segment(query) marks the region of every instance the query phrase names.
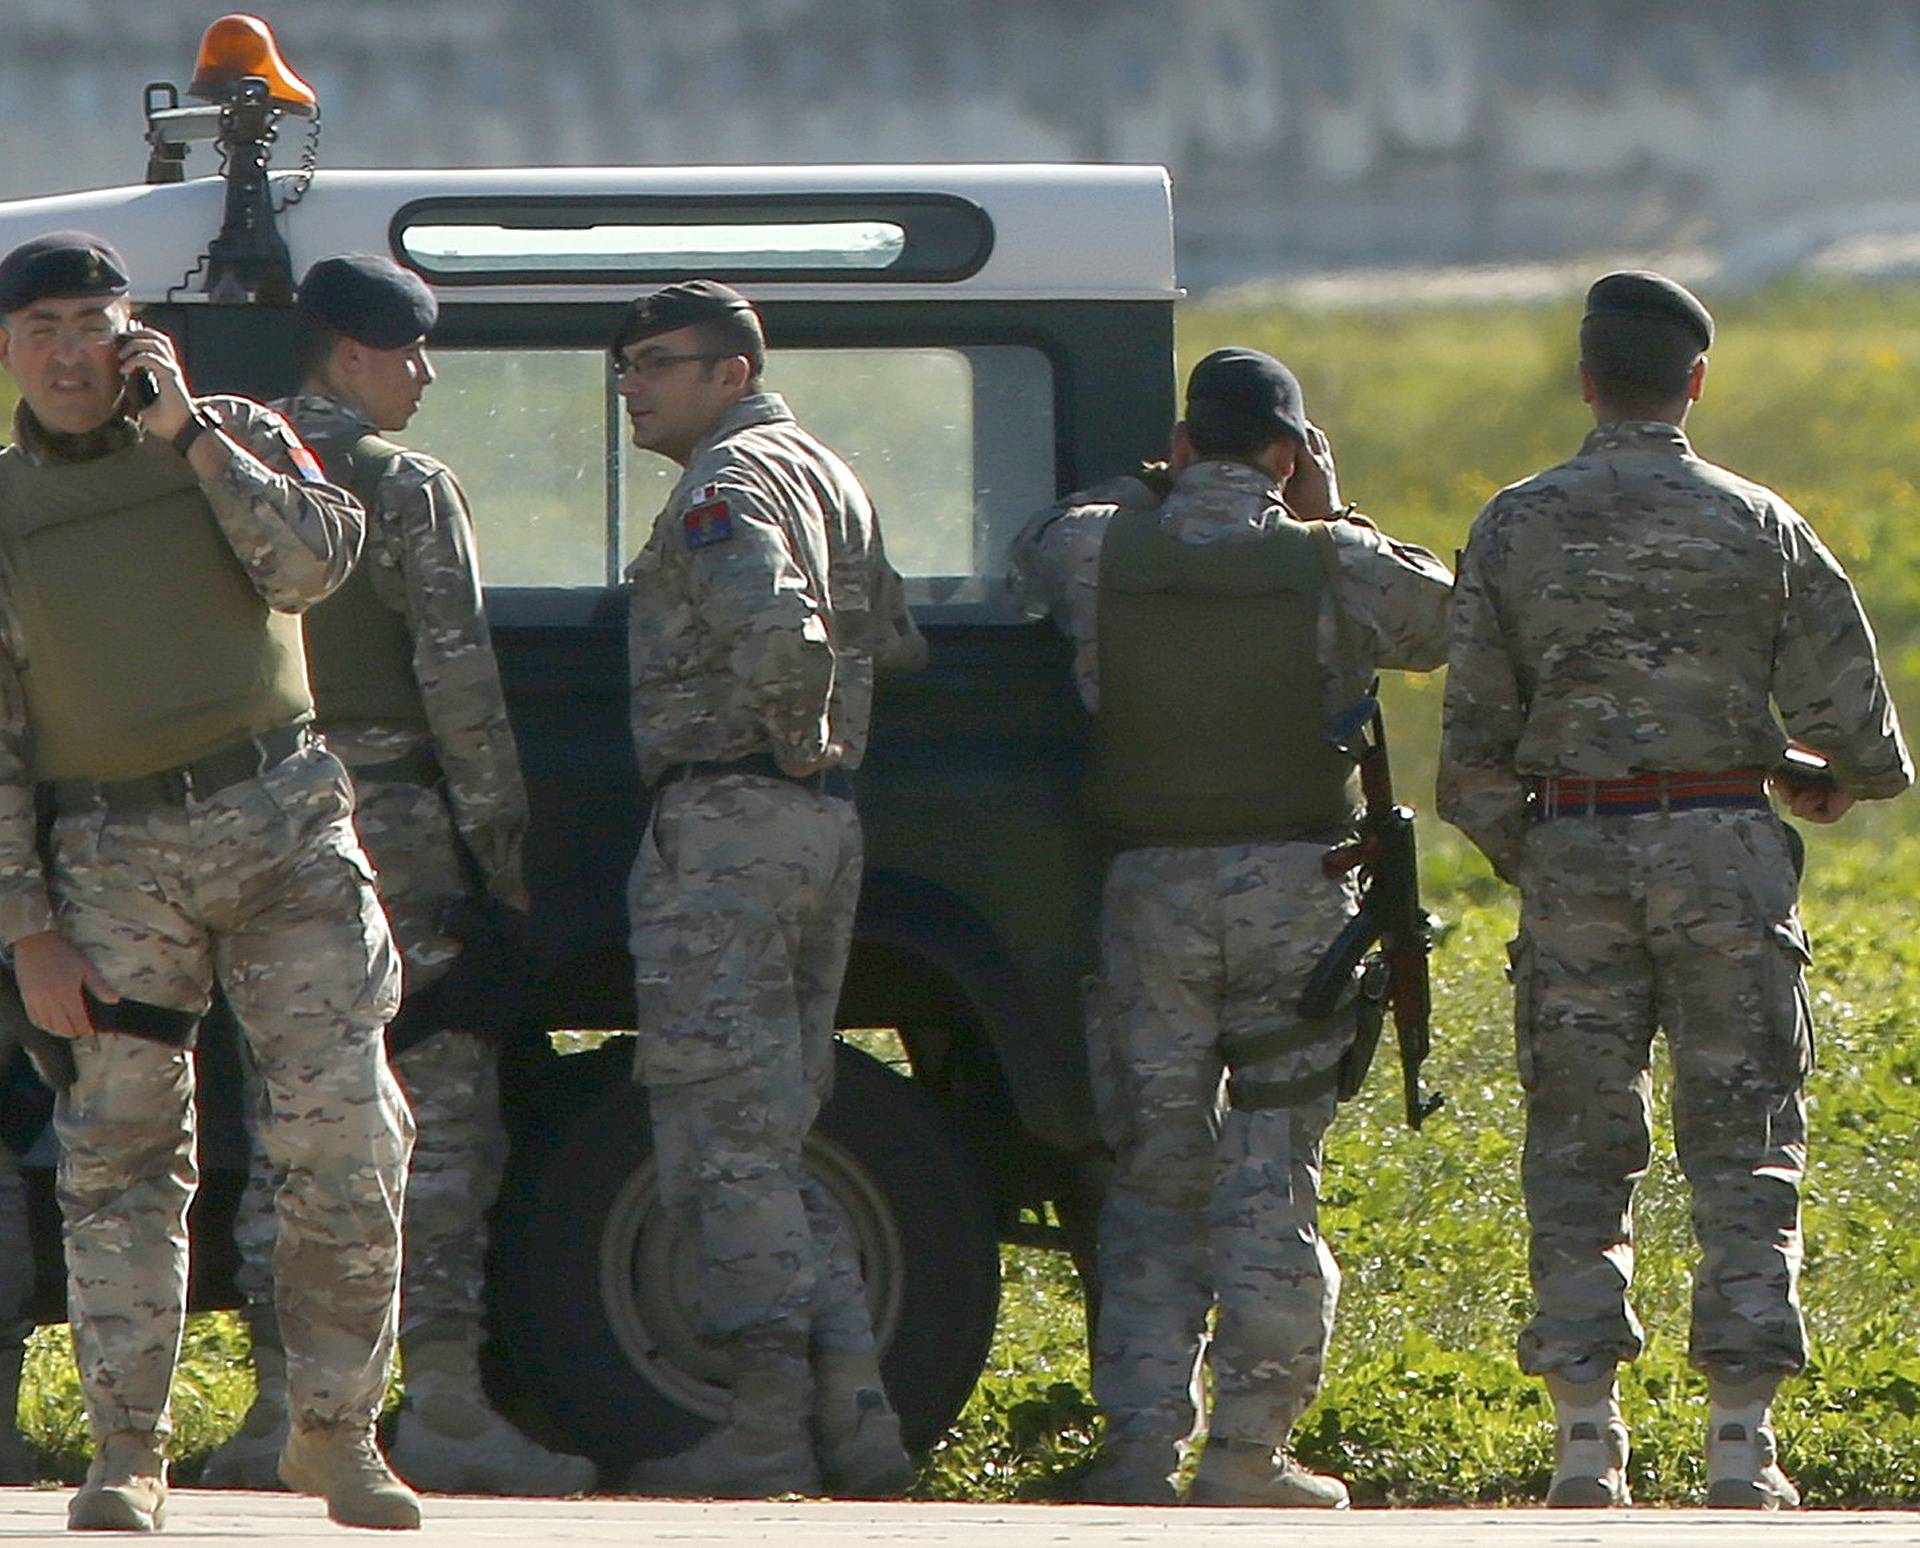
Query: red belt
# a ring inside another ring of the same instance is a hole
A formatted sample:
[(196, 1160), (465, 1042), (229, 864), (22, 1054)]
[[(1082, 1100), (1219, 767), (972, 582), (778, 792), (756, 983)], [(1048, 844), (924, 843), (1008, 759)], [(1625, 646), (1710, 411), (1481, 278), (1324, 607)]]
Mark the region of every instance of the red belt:
[(1619, 779), (1587, 779), (1567, 777), (1547, 777), (1534, 780), (1532, 790), (1536, 815), (1542, 819), (1580, 815), (1627, 815), (1718, 808), (1766, 808), (1766, 772), (1757, 768), (1719, 771), (1664, 772)]

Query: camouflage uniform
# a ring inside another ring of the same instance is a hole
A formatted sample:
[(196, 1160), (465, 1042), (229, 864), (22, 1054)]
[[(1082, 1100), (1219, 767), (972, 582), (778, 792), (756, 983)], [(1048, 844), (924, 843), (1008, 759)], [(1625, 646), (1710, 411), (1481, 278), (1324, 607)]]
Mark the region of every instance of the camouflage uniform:
[[(909, 664), (922, 649), (864, 491), (841, 459), (798, 427), (779, 395), (761, 392), (739, 400), (698, 448), (629, 570), (632, 723), (644, 780), (660, 788), (632, 876), (629, 898), (640, 1032), (635, 1075), (648, 1087), (663, 1199), (694, 1222), (700, 1247), (700, 1322), (714, 1340), (783, 1333), (828, 1349), (870, 1351), (874, 1342), (857, 1264), (832, 1207), (801, 1167), (801, 1146), (831, 1088), (834, 1019), (858, 898), (863, 843), (853, 803), (829, 788), (842, 776), (791, 781), (772, 770), (819, 763), (833, 741), (845, 747), (841, 769), (857, 768), (865, 750), (876, 656)], [(724, 770), (757, 759), (759, 770)]]
[[(35, 1264), (23, 1180), (12, 1149), (0, 1140), (0, 1484), (31, 1483), (39, 1470), (16, 1432), (19, 1374), (26, 1340), (34, 1326), (26, 1311), (34, 1285)], [(0, 1073), (5, 1071), (15, 1055), (14, 1035), (0, 1023)]]
[[(1322, 843), (1260, 842), (1216, 846), (1124, 849), (1112, 862), (1103, 891), (1100, 974), (1089, 1005), (1089, 1057), (1101, 1127), (1117, 1161), (1098, 1230), (1102, 1290), (1093, 1383), (1113, 1443), (1172, 1447), (1196, 1429), (1196, 1376), (1210, 1307), (1216, 1304), (1214, 1436), (1278, 1447), (1316, 1392), (1334, 1315), (1340, 1272), (1316, 1226), (1323, 1136), (1334, 1110), (1333, 1093), (1269, 1109), (1229, 1105), (1226, 1078), (1230, 1056), (1253, 1040), (1286, 1041), (1307, 976), (1358, 903), (1352, 879), (1328, 880), (1321, 871)], [(1392, 542), (1362, 519), (1332, 524), (1339, 575), (1317, 622), (1327, 704), (1357, 700), (1377, 666), (1430, 669), (1443, 659), (1449, 574), (1426, 550)], [(1098, 710), (1096, 619), (1101, 542), (1117, 510), (1154, 503), (1150, 487), (1129, 477), (1068, 499), (1032, 521), (1015, 544), (1016, 579), (1034, 610), (1049, 609), (1077, 646), (1076, 675), (1088, 708)], [(1270, 476), (1247, 463), (1207, 460), (1187, 468), (1162, 506), (1162, 525), (1184, 543), (1233, 542), (1271, 529), (1288, 515)], [(1281, 1053), (1232, 1057), (1234, 1080), (1292, 1084), (1331, 1069), (1351, 1041), (1352, 1025)]]
[[(485, 619), (466, 499), (446, 466), (418, 452), (399, 456), (371, 497), (363, 556), (382, 601), (405, 618), (431, 731), (366, 723), (323, 723), (319, 729), (357, 780), (359, 837), (376, 868), (378, 890), (404, 961), (404, 991), (410, 995), (444, 976), (461, 948), (443, 929), (447, 909), (469, 891), (457, 846), (465, 844), (498, 900), (522, 911), (529, 906), (521, 862), (529, 808)], [(458, 1031), (440, 1031), (407, 1049), (393, 1060), (419, 1129), (409, 1177), (401, 1317), (403, 1336), (477, 1340), (482, 1318), (485, 1220), (503, 1176), (506, 1142), (500, 1119), (496, 1051), (490, 1042)], [(257, 1148), (235, 1235), (242, 1248), (241, 1289), (255, 1303), (270, 1299), (271, 1199), (279, 1181)], [(311, 443), (350, 441), (377, 428), (350, 407), (326, 396), (298, 396), (276, 405)], [(424, 751), (438, 760), (444, 787), (362, 773)]]
[(1671, 423), (1629, 421), (1599, 427), (1574, 459), (1497, 494), (1475, 523), (1461, 564), (1447, 694), (1438, 805), (1522, 891), (1521, 931), (1512, 946), (1518, 1063), (1529, 1115), (1524, 1165), (1537, 1310), (1519, 1338), (1520, 1365), (1531, 1374), (1588, 1376), (1639, 1354), (1643, 1333), (1626, 1299), (1632, 1271), (1631, 1194), (1650, 1157), (1650, 1039), (1664, 1027), (1675, 1068), (1675, 1139), (1702, 1250), (1694, 1291), (1691, 1360), (1701, 1370), (1795, 1371), (1807, 1356), (1796, 1286), (1802, 1258), (1798, 1192), (1806, 1157), (1804, 1082), (1813, 1062), (1804, 934), (1796, 914), (1798, 840), (1768, 809), (1736, 808), (1530, 819), (1529, 786), (1546, 775), (1608, 781), (1656, 773), (1771, 769), (1786, 744), (1769, 698), (1792, 736), (1828, 755), (1844, 790), (1890, 797), (1911, 783), (1912, 770), (1864, 616), (1846, 576), (1803, 519), (1775, 494), (1698, 458)]
[[(44, 872), (34, 838), (33, 788), (21, 672), (31, 652), (11, 605), (0, 600), (0, 941), (58, 928), (120, 993), (165, 1006), (203, 1011), (216, 977), (236, 1012), (265, 1079), (273, 1117), (264, 1141), (288, 1180), (278, 1199), (277, 1306), (290, 1351), (293, 1398), (302, 1424), (368, 1426), (382, 1399), (394, 1333), (400, 1209), (413, 1124), (387, 1067), (380, 1035), (397, 1002), (399, 966), (351, 821), (352, 791), (339, 761), (312, 743), (260, 774), (202, 797), (125, 813), (98, 805), (62, 811), (53, 829), (51, 872)], [(169, 1385), (181, 1332), (188, 1262), (186, 1212), (195, 1187), (192, 1060), (185, 1052), (117, 1033), (75, 1042), (76, 1080), (55, 1107), (71, 1310), (83, 1389), (94, 1433), (170, 1431)], [(297, 613), (335, 588), (352, 564), (363, 530), (359, 506), (335, 486), (288, 476), (298, 443), (278, 415), (240, 398), (198, 400), (244, 450), (201, 490), (247, 577), (270, 607)], [(56, 461), (109, 452), (138, 434), (123, 423), (51, 447), (23, 406), (14, 456)]]

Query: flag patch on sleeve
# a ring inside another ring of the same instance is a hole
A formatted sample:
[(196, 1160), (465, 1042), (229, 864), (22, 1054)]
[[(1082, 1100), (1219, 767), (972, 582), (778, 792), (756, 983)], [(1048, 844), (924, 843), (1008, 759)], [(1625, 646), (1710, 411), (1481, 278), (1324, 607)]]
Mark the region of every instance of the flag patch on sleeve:
[(686, 545), (689, 550), (697, 550), (729, 541), (734, 535), (729, 504), (724, 498), (712, 498), (692, 506), (686, 511), (683, 522)]

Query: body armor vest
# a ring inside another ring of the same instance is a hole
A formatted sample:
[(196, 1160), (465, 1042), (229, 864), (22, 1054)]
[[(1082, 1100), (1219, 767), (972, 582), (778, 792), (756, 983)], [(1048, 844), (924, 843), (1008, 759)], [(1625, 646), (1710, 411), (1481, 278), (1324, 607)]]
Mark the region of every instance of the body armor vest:
[(1096, 819), (1130, 845), (1204, 846), (1322, 836), (1350, 824), (1357, 809), (1353, 764), (1322, 739), (1328, 710), (1317, 644), (1319, 613), (1326, 581), (1312, 528), (1296, 522), (1244, 541), (1186, 544), (1164, 530), (1155, 509), (1116, 514), (1101, 545), (1096, 626), (1100, 696), (1088, 797)]
[[(317, 718), (322, 729), (349, 721), (428, 729), (428, 719), (413, 664), (414, 642), (405, 617), (383, 602), (375, 589), (371, 559), (365, 550), (344, 584), (307, 614), (307, 647)], [(376, 519), (375, 492), (404, 449), (378, 435), (366, 434), (356, 438), (311, 443), (330, 480), (352, 491), (368, 512), (368, 548)]]
[(85, 462), (38, 466), (16, 449), (0, 455), (0, 545), (18, 629), (35, 780), (126, 780), (180, 766), (242, 737), (307, 720), (312, 710), (298, 617), (270, 609), (235, 556), (189, 465), (166, 443), (145, 437), (128, 447)]

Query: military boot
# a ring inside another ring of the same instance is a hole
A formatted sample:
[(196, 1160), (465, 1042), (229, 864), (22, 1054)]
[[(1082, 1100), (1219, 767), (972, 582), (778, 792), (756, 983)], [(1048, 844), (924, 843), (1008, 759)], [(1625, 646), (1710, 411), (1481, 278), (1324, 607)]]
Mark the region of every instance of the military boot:
[(1555, 1469), (1546, 1502), (1550, 1508), (1604, 1508), (1631, 1504), (1627, 1470), (1630, 1452), (1628, 1432), (1621, 1413), (1617, 1383), (1610, 1368), (1604, 1376), (1579, 1382), (1556, 1372), (1545, 1377), (1556, 1412)]
[(1707, 1459), (1709, 1509), (1795, 1509), (1800, 1503), (1799, 1492), (1777, 1464), (1776, 1440), (1770, 1421), (1770, 1406), (1780, 1379), (1779, 1372), (1743, 1372), (1709, 1371), (1710, 1407)]
[(17, 1428), (19, 1394), (25, 1351), (24, 1345), (10, 1343), (0, 1350), (0, 1485), (12, 1486), (32, 1484), (41, 1477), (41, 1469), (35, 1454)]
[(256, 1378), (256, 1395), (239, 1429), (208, 1456), (199, 1479), (200, 1486), (211, 1488), (282, 1491), (285, 1487), (279, 1474), (279, 1462), (286, 1443), (288, 1428), (287, 1364), (275, 1313), (271, 1307), (250, 1307), (243, 1314), (252, 1332), (252, 1362)]
[(1328, 1475), (1315, 1474), (1301, 1466), (1286, 1450), (1263, 1443), (1214, 1437), (1209, 1440), (1185, 1501), (1189, 1506), (1272, 1507), (1347, 1509), (1350, 1494), (1342, 1481)]
[(84, 1482), (69, 1504), (69, 1530), (158, 1531), (163, 1527), (167, 1493), (167, 1462), (159, 1441), (152, 1431), (115, 1431), (101, 1439)]
[(727, 1417), (695, 1446), (671, 1456), (641, 1460), (631, 1471), (627, 1485), (635, 1493), (668, 1498), (768, 1498), (785, 1494), (819, 1494), (822, 1484), (808, 1425), (813, 1406), (813, 1382), (803, 1339), (755, 1337), (734, 1342), (732, 1389)]
[(330, 1519), (345, 1526), (394, 1529), (418, 1529), (421, 1521), (420, 1501), (415, 1493), (391, 1471), (379, 1449), (370, 1424), (292, 1425), (278, 1468), (285, 1486), (299, 1493), (323, 1498)]
[(1086, 1503), (1125, 1505), (1174, 1505), (1178, 1498), (1172, 1477), (1179, 1463), (1179, 1446), (1175, 1440), (1160, 1436), (1118, 1432), (1110, 1428), (1094, 1463), (1075, 1489), (1073, 1498)]
[(593, 1489), (597, 1475), (592, 1461), (548, 1451), (527, 1437), (490, 1407), (482, 1388), (475, 1351), (470, 1341), (450, 1339), (422, 1344), (403, 1341), (404, 1402), (398, 1416), (389, 1455), (392, 1465), (414, 1488), (437, 1492), (546, 1497), (580, 1494)]
[(823, 1483), (830, 1495), (847, 1498), (880, 1499), (901, 1497), (915, 1484), (917, 1472), (903, 1445), (899, 1418), (886, 1394), (876, 1355), (872, 1350), (856, 1352), (815, 1348), (813, 1359), (814, 1386), (813, 1425)]

